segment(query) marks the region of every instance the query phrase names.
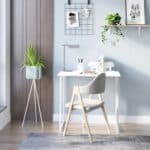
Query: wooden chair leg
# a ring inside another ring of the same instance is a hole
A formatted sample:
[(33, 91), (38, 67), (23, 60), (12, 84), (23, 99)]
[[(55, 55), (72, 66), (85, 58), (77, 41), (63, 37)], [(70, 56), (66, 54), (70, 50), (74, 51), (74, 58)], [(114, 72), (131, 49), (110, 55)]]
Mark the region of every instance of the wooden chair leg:
[(64, 129), (63, 136), (65, 136), (67, 131), (70, 119), (72, 111), (73, 104), (75, 95), (75, 89), (74, 87), (73, 92), (70, 105), (68, 112), (68, 113), (65, 125)]
[(82, 131), (83, 135), (85, 132), (85, 128), (86, 128), (84, 119), (82, 119)]
[(111, 134), (110, 126), (108, 120), (107, 116), (104, 105), (100, 108), (102, 108), (102, 110), (106, 124), (108, 133)]
[(84, 120), (88, 133), (90, 143), (92, 143), (92, 138), (90, 129), (87, 118), (87, 115), (85, 111), (84, 106), (81, 95), (80, 96), (79, 86), (78, 88), (78, 92), (77, 90), (78, 94), (78, 95), (81, 107), (81, 112), (82, 110)]
[(82, 110), (83, 115), (84, 117), (85, 123), (88, 133), (90, 143), (92, 143), (92, 138), (90, 128), (88, 123), (87, 116), (84, 110)]
[(66, 134), (68, 127), (71, 116), (72, 110), (72, 106), (70, 106), (67, 117), (64, 129), (63, 136), (66, 136)]

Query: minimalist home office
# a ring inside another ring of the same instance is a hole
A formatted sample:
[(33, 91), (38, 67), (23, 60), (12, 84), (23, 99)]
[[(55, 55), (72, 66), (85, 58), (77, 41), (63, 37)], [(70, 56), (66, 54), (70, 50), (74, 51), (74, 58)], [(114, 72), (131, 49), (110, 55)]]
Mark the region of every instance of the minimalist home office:
[[(64, 26), (64, 31), (63, 35), (54, 37), (58, 41), (54, 43), (60, 48), (56, 48), (55, 51), (61, 53), (61, 57), (55, 59), (55, 64), (60, 63), (55, 70), (54, 75), (58, 75), (55, 79), (57, 84), (54, 93), (59, 88), (59, 107), (55, 106), (57, 111), (54, 115), (54, 120), (59, 121), (59, 132), (65, 136), (72, 133), (70, 129), (72, 129), (75, 123), (81, 124), (81, 126), (79, 134), (83, 134), (84, 129), (89, 137), (89, 143), (94, 142), (92, 133), (91, 124), (102, 125), (102, 124), (106, 125), (105, 128), (106, 134), (124, 134), (126, 129), (123, 129), (122, 124), (127, 123), (135, 124), (137, 123), (141, 124), (144, 122), (148, 124), (149, 115), (146, 115), (145, 104), (141, 105), (140, 99), (142, 96), (142, 90), (140, 86), (147, 82), (148, 76), (146, 76), (140, 80), (147, 67), (141, 68), (139, 69), (144, 71), (138, 72), (141, 60), (137, 61), (138, 57), (145, 59), (145, 53), (148, 53), (148, 42), (145, 47), (142, 43), (148, 41), (146, 32), (149, 32), (149, 19), (147, 19), (148, 11), (146, 7), (147, 1), (139, 0), (135, 1), (129, 0), (125, 1), (112, 1), (107, 3), (106, 1), (87, 1), (83, 2), (71, 1), (67, 1), (64, 5), (64, 16), (63, 20)], [(56, 26), (60, 19), (55, 20)], [(146, 100), (143, 100), (148, 104), (150, 103)], [(99, 111), (102, 107), (102, 113)], [(99, 13), (99, 17), (95, 15)], [(142, 48), (144, 52), (140, 52)], [(134, 107), (136, 103), (138, 107)], [(103, 78), (103, 73), (106, 76)], [(145, 99), (144, 94), (142, 99)]]
[(47, 0), (0, 0), (0, 47), (1, 53), (0, 58), (0, 74), (1, 82), (0, 87), (1, 91), (0, 96), (0, 150), (71, 150), (100, 150), (150, 150), (150, 144), (150, 59), (150, 0)]

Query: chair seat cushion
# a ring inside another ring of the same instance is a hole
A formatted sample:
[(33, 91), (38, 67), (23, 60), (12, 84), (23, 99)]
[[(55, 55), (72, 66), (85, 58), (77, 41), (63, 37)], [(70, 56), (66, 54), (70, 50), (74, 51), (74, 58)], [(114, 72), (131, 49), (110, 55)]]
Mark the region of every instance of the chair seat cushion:
[[(90, 111), (96, 109), (100, 107), (105, 103), (103, 102), (98, 101), (100, 100), (88, 99), (83, 99), (83, 102), (84, 108), (86, 111)], [(80, 101), (79, 100), (75, 100), (77, 101), (74, 101), (73, 108), (74, 109), (81, 109)], [(70, 107), (70, 102), (66, 104), (65, 107), (68, 108)]]

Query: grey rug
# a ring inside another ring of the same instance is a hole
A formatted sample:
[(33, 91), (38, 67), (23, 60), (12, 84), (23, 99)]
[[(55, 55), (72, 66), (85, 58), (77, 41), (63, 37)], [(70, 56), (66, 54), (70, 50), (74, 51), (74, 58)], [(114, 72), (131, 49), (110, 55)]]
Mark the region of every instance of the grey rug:
[(150, 136), (109, 136), (99, 135), (93, 136), (93, 144), (89, 144), (87, 136), (68, 136), (64, 137), (61, 135), (52, 134), (40, 133), (31, 133), (25, 141), (19, 146), (19, 150), (150, 150)]

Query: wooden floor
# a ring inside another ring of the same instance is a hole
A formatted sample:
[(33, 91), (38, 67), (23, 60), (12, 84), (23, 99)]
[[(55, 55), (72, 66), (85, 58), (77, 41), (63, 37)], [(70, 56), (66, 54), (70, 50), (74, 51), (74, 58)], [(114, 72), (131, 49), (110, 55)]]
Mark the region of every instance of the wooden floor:
[[(32, 132), (39, 132), (54, 133), (58, 133), (58, 128), (57, 124), (45, 123), (45, 127), (44, 130), (42, 130), (40, 124), (29, 123), (26, 123), (24, 128), (21, 128), (21, 126), (19, 122), (14, 122), (10, 124), (7, 127), (1, 131), (0, 132), (0, 150), (18, 150), (18, 147), (21, 142), (26, 139), (27, 135)], [(150, 135), (150, 125), (146, 125), (128, 124), (121, 124), (121, 135)], [(104, 125), (92, 125), (91, 127), (92, 133), (97, 134), (108, 134)], [(82, 134), (81, 125), (77, 124), (71, 124), (73, 125), (69, 126), (69, 133), (72, 134)], [(115, 134), (115, 129), (113, 125), (111, 126), (112, 134)]]

